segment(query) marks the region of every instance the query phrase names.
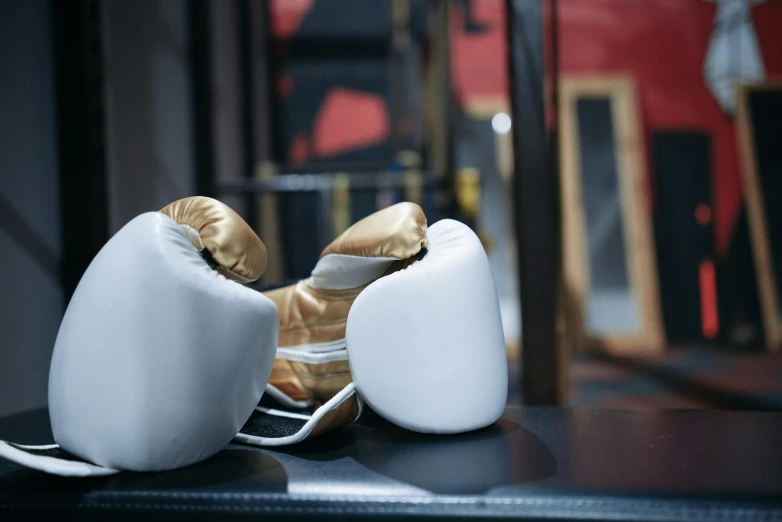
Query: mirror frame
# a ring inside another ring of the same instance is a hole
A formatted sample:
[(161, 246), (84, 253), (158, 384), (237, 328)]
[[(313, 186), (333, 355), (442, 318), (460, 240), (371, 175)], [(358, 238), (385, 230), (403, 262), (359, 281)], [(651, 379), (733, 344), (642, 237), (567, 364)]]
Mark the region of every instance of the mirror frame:
[(740, 84), (736, 89), (736, 116), (738, 147), (741, 158), (741, 172), (744, 188), (743, 197), (748, 216), (757, 283), (767, 351), (778, 352), (782, 349), (782, 322), (777, 319), (780, 315), (778, 296), (780, 290), (774, 275), (764, 201), (762, 195), (762, 185), (759, 174), (754, 144), (754, 133), (752, 125), (752, 115), (748, 102), (748, 95), (752, 92), (768, 90), (782, 90), (782, 81)]
[[(630, 76), (602, 76), (598, 77), (562, 77), (560, 85), (559, 106), (562, 220), (563, 230), (563, 260), (568, 297), (568, 312), (574, 348), (602, 351), (619, 355), (645, 355), (661, 353), (665, 348), (665, 338), (661, 310), (656, 260), (649, 204), (646, 170), (635, 84)], [(631, 291), (638, 304), (640, 329), (633, 333), (620, 332), (598, 335), (590, 333), (586, 326), (586, 312), (590, 295), (589, 261), (586, 240), (586, 223), (582, 192), (578, 113), (576, 104), (580, 98), (609, 98), (615, 139), (618, 186), (620, 196), (627, 267)]]

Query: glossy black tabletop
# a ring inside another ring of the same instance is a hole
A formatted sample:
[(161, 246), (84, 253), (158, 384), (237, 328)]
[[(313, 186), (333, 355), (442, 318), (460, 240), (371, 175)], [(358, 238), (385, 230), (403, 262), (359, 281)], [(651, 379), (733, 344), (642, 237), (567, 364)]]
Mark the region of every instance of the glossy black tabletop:
[[(414, 518), (432, 516), (634, 520), (782, 520), (782, 413), (711, 411), (636, 411), (511, 407), (497, 424), (477, 432), (455, 436), (427, 436), (406, 432), (371, 416), (359, 424), (320, 437), (299, 446), (273, 450), (232, 445), (206, 462), (173, 472), (146, 474), (129, 473), (90, 479), (52, 477), (0, 460), (0, 519), (28, 516), (31, 509), (39, 514), (74, 512), (80, 518), (206, 519), (336, 516)], [(0, 419), (0, 438), (30, 445), (52, 442), (45, 409)]]

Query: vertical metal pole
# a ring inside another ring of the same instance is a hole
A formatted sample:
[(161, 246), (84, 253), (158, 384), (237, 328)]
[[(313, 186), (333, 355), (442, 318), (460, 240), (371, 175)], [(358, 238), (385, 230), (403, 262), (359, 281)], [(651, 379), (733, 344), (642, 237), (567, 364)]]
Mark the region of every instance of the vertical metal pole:
[(558, 173), (552, 166), (546, 120), (544, 85), (544, 51), (543, 0), (507, 0), (507, 28), (514, 155), (514, 222), (517, 241), (521, 300), (523, 305), (522, 324), (523, 351), (521, 368), (524, 402), (528, 404), (545, 405), (556, 404), (560, 398), (559, 349), (557, 330), (558, 302), (560, 295), (560, 243)]

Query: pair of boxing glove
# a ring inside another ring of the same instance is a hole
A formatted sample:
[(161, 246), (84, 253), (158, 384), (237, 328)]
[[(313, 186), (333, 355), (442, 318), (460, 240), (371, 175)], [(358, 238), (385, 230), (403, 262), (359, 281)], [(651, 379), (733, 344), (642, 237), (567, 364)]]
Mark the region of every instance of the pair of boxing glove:
[(142, 213), (110, 239), (87, 269), (68, 306), (54, 348), (49, 377), (49, 412), (56, 445), (30, 446), (0, 442), (0, 456), (37, 469), (63, 475), (104, 475), (122, 470), (149, 471), (173, 469), (204, 460), (232, 441), (269, 446), (291, 444), (356, 420), (366, 405), (389, 421), (409, 430), (432, 433), (457, 433), (485, 427), (501, 416), (507, 396), (507, 372), (503, 334), (495, 285), (484, 250), (474, 232), (459, 222), (445, 219), (428, 228), (422, 209), (411, 203), (399, 203), (355, 223), (324, 250), (310, 277), (296, 284), (261, 292), (245, 285), (259, 278), (266, 267), (266, 248), (249, 226), (231, 209), (214, 199), (195, 197), (174, 202), (158, 212)]

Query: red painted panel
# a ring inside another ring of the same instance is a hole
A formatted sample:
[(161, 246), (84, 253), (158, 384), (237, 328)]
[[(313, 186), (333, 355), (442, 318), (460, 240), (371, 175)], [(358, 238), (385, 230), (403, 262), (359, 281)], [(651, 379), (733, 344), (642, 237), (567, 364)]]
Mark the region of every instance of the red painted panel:
[(719, 331), (719, 317), (717, 300), (715, 266), (711, 260), (702, 260), (699, 267), (699, 282), (701, 302), (701, 325), (704, 338), (709, 339), (714, 339), (717, 335)]
[(328, 158), (350, 150), (368, 146), (385, 141), (390, 135), (390, 119), (384, 99), (380, 96), (342, 88), (334, 88), (326, 97), (315, 120), (313, 127), (315, 154), (321, 158)]
[(272, 31), (277, 38), (285, 39), (291, 37), (298, 29), (303, 19), (313, 6), (315, 0), (271, 0), (269, 9), (271, 20)]
[(452, 66), (451, 72), (456, 99), (463, 105), (476, 98), (508, 98), (508, 79), (505, 11), (503, 0), (471, 0), (472, 18), (484, 27), (486, 31), (475, 34), (465, 34), (464, 29), (465, 14), (459, 3), (453, 3), (453, 10), (451, 14), (450, 27)]

